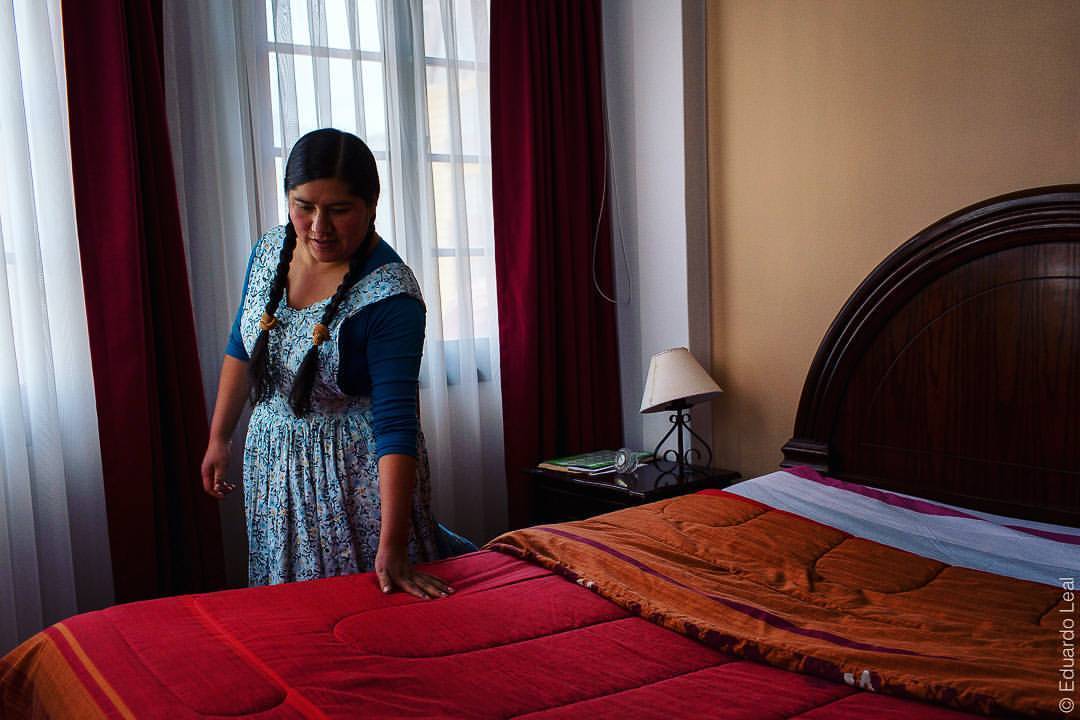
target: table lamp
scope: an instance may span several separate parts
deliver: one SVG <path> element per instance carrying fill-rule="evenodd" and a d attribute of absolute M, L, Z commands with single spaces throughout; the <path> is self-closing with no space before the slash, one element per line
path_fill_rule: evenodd
<path fill-rule="evenodd" d="M 689 410 L 691 406 L 710 399 L 723 391 L 685 347 L 678 347 L 658 352 L 651 359 L 645 384 L 640 413 L 649 413 L 669 411 L 672 427 L 656 445 L 653 462 L 665 461 L 674 463 L 672 470 L 681 482 L 688 471 L 693 472 L 693 458 L 702 454 L 695 448 L 687 446 L 684 432 L 697 439 L 709 454 L 704 466 L 712 465 L 712 453 L 707 442 L 689 426 Z M 670 449 L 661 454 L 660 449 L 672 434 L 677 431 L 677 450 Z"/>

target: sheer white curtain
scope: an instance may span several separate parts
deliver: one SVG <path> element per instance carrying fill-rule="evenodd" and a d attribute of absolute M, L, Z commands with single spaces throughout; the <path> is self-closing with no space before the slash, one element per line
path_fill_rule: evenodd
<path fill-rule="evenodd" d="M 255 179 L 250 130 L 250 110 L 237 43 L 237 9 L 232 2 L 213 0 L 165 0 L 163 9 L 165 81 L 168 119 L 183 234 L 188 261 L 198 347 L 207 407 L 212 412 L 221 364 L 234 313 L 239 305 L 247 259 L 260 228 L 254 190 Z M 239 587 L 247 584 L 247 547 L 241 493 L 233 493 L 221 503 L 222 531 L 228 584 Z M 238 427 L 229 469 L 229 480 L 240 487 L 245 418 Z"/>
<path fill-rule="evenodd" d="M 0 199 L 0 399 L 0 654 L 46 625 L 81 611 L 103 607 L 113 600 L 96 412 L 76 229 L 68 137 L 66 89 L 58 0 L 1 0 L 0 5 Z"/>
<path fill-rule="evenodd" d="M 479 542 L 505 529 L 505 487 L 492 226 L 488 106 L 488 9 L 486 0 L 241 0 L 236 3 L 166 2 L 166 73 L 173 107 L 174 155 L 178 155 L 200 341 L 207 381 L 213 385 L 242 282 L 244 259 L 258 231 L 286 221 L 282 170 L 292 144 L 304 133 L 320 127 L 335 127 L 360 135 L 376 154 L 382 185 L 376 229 L 417 273 L 428 305 L 428 322 L 421 381 L 422 418 L 431 458 L 436 511 L 441 522 Z"/>

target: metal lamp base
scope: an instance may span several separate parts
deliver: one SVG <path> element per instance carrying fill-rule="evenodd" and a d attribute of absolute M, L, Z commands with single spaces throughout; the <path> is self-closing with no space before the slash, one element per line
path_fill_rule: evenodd
<path fill-rule="evenodd" d="M 712 452 L 707 442 L 690 427 L 689 404 L 681 403 L 672 408 L 673 412 L 669 417 L 672 426 L 654 448 L 652 464 L 662 471 L 662 477 L 670 474 L 680 483 L 695 474 L 702 472 L 697 466 L 710 467 L 712 462 Z M 661 454 L 660 450 L 671 435 L 677 431 L 677 449 L 668 449 Z M 704 456 L 701 451 L 691 445 L 687 447 L 684 432 L 696 439 L 708 454 Z M 663 467 L 668 463 L 672 464 L 670 468 Z"/>

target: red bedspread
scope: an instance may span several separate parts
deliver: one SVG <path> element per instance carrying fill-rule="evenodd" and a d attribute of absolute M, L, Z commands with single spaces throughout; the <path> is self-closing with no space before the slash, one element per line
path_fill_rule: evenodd
<path fill-rule="evenodd" d="M 631 718 L 668 717 L 853 719 L 858 718 L 952 718 L 964 716 L 942 708 L 899 700 L 730 657 L 630 614 L 602 598 L 542 568 L 497 553 L 479 552 L 432 566 L 459 590 L 449 599 L 423 602 L 401 594 L 384 596 L 367 575 L 137 603 L 76 616 L 32 638 L 0 661 L 0 717 L 117 718 L 290 717 Z"/>

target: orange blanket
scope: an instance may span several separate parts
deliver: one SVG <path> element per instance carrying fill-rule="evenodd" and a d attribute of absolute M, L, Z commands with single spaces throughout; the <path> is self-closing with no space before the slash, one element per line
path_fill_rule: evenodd
<path fill-rule="evenodd" d="M 637 507 L 583 521 L 516 531 L 496 538 L 488 547 L 523 557 L 560 572 L 635 613 L 735 655 L 856 685 L 872 691 L 919 698 L 981 713 L 1018 713 L 1034 716 L 1057 717 L 1059 669 L 1062 665 L 1061 613 L 1068 611 L 1063 589 L 952 566 L 848 535 L 836 529 L 723 492 L 707 492 Z"/>

